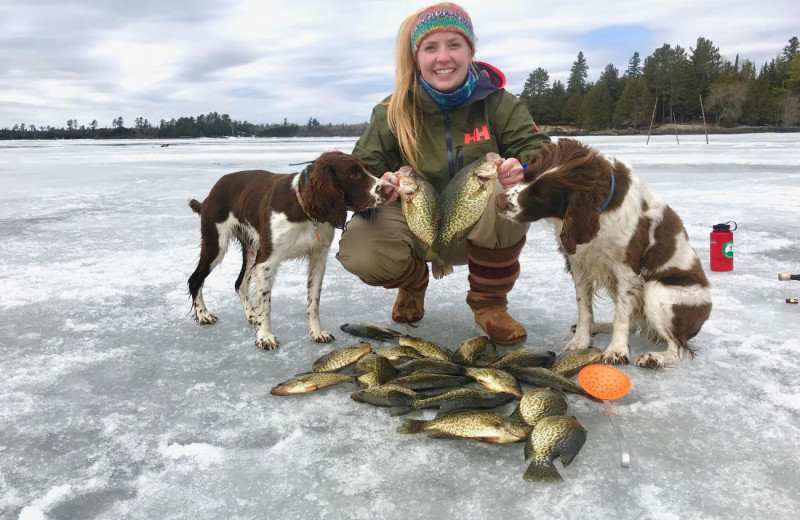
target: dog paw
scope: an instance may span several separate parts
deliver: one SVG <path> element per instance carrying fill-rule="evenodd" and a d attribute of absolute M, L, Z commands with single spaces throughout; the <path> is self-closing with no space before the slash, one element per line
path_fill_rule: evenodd
<path fill-rule="evenodd" d="M 317 343 L 330 343 L 335 340 L 334 336 L 328 332 L 323 330 L 318 333 L 310 333 L 310 337 Z"/>
<path fill-rule="evenodd" d="M 210 324 L 214 324 L 218 322 L 218 318 L 210 313 L 208 312 L 199 312 L 195 314 L 195 319 L 199 324 L 203 325 Z"/>
<path fill-rule="evenodd" d="M 256 346 L 262 349 L 267 350 L 274 350 L 279 347 L 279 343 L 274 335 L 269 334 L 268 336 L 262 337 L 257 338 L 256 342 Z"/>
<path fill-rule="evenodd" d="M 638 366 L 655 370 L 663 368 L 664 366 L 662 361 L 651 353 L 646 353 L 641 356 L 637 359 L 635 364 Z"/>
<path fill-rule="evenodd" d="M 591 340 L 585 341 L 587 340 L 578 340 L 574 339 L 568 343 L 563 349 L 563 351 L 569 351 L 585 349 L 591 347 Z"/>
<path fill-rule="evenodd" d="M 669 351 L 659 352 L 655 351 L 651 352 L 646 352 L 637 359 L 635 365 L 656 370 L 675 364 L 680 358 L 673 355 Z"/>
<path fill-rule="evenodd" d="M 603 356 L 602 360 L 605 364 L 612 365 L 620 365 L 629 364 L 629 355 L 626 353 L 615 351 L 607 351 Z"/>

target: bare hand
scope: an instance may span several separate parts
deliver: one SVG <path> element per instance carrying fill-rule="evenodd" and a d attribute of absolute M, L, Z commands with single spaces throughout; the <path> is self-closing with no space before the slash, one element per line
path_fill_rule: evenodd
<path fill-rule="evenodd" d="M 508 189 L 524 180 L 524 170 L 520 162 L 515 158 L 504 159 L 503 163 L 498 166 L 497 173 L 498 181 L 500 182 L 504 189 Z"/>
<path fill-rule="evenodd" d="M 399 193 L 396 188 L 399 186 L 399 180 L 398 176 L 396 172 L 386 172 L 381 176 L 381 180 L 385 181 L 389 183 L 395 188 L 393 193 L 387 202 L 394 202 L 398 197 Z"/>

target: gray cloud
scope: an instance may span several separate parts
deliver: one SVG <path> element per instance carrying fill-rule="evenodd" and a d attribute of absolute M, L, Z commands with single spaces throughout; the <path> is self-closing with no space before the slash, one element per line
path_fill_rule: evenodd
<path fill-rule="evenodd" d="M 347 3 L 277 0 L 220 2 L 215 0 L 80 1 L 76 2 L 30 0 L 0 4 L 0 127 L 19 123 L 62 126 L 69 117 L 86 124 L 95 118 L 104 126 L 120 115 L 128 122 L 141 115 L 152 121 L 216 111 L 253 122 L 303 121 L 312 116 L 324 122 L 358 122 L 368 120 L 373 105 L 392 91 L 394 79 L 394 39 L 402 18 L 432 2 L 352 1 Z M 564 79 L 579 50 L 587 55 L 592 81 L 609 61 L 624 71 L 629 55 L 638 50 L 644 58 L 664 42 L 689 48 L 699 35 L 711 39 L 730 60 L 737 53 L 760 64 L 776 56 L 800 25 L 800 4 L 794 0 L 765 0 L 756 5 L 746 0 L 707 0 L 703 2 L 577 1 L 533 9 L 525 0 L 461 1 L 473 18 L 479 40 L 477 58 L 495 64 L 506 72 L 509 90 L 518 93 L 531 70 L 542 65 L 554 79 Z M 585 35 L 614 26 L 642 27 L 641 40 L 586 42 Z"/>

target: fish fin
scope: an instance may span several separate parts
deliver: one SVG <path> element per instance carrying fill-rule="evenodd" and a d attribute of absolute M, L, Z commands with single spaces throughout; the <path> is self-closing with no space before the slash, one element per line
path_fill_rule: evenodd
<path fill-rule="evenodd" d="M 432 439 L 460 439 L 461 437 L 454 435 L 442 432 L 436 431 L 436 432 L 429 434 L 428 437 Z"/>
<path fill-rule="evenodd" d="M 503 442 L 499 437 L 495 436 L 485 436 L 481 437 L 475 437 L 475 440 L 476 439 L 483 442 L 492 443 L 501 443 Z"/>
<path fill-rule="evenodd" d="M 440 407 L 436 414 L 435 419 L 439 419 L 446 416 L 455 415 L 463 411 L 462 409 L 458 408 L 446 408 Z"/>
<path fill-rule="evenodd" d="M 546 461 L 532 461 L 523 476 L 524 480 L 535 482 L 543 481 L 548 482 L 561 482 L 563 479 L 552 462 L 544 460 Z"/>
<path fill-rule="evenodd" d="M 462 410 L 464 406 L 456 402 L 443 402 L 439 407 L 439 411 L 437 415 L 437 418 L 445 415 L 449 415 L 456 411 Z"/>
<path fill-rule="evenodd" d="M 527 462 L 533 458 L 535 454 L 533 451 L 532 447 L 530 446 L 530 442 L 526 442 L 525 444 L 524 451 L 524 460 Z"/>
<path fill-rule="evenodd" d="M 409 406 L 391 406 L 389 412 L 390 416 L 399 416 L 407 414 L 413 411 L 413 408 Z"/>
<path fill-rule="evenodd" d="M 428 421 L 411 419 L 406 419 L 402 425 L 398 427 L 397 432 L 403 434 L 412 434 L 421 433 L 425 428 L 428 424 Z"/>
<path fill-rule="evenodd" d="M 391 405 L 390 414 L 392 416 L 404 415 L 416 409 L 415 406 L 416 399 L 412 396 L 407 395 L 397 391 L 390 391 L 387 395 L 388 400 Z"/>
<path fill-rule="evenodd" d="M 569 453 L 561 453 L 560 455 L 560 459 L 562 463 L 563 466 L 566 467 L 573 461 L 576 456 L 578 452 L 576 451 L 577 452 Z"/>

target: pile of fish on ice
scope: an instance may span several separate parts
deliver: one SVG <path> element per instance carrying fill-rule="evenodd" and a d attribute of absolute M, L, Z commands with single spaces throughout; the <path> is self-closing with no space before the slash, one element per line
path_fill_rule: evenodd
<path fill-rule="evenodd" d="M 440 413 L 432 420 L 406 419 L 397 431 L 403 434 L 428 432 L 430 437 L 472 439 L 490 443 L 525 442 L 525 460 L 530 463 L 523 477 L 530 481 L 563 481 L 553 462 L 558 457 L 565 467 L 571 463 L 585 442 L 587 432 L 574 416 L 566 415 L 568 405 L 564 393 L 572 393 L 591 398 L 580 386 L 571 380 L 584 366 L 598 362 L 602 354 L 599 349 L 590 348 L 568 352 L 557 358 L 555 352 L 524 347 L 511 350 L 501 356 L 495 344 L 485 335 L 463 341 L 455 353 L 426 340 L 370 324 L 353 325 L 345 324 L 341 328 L 352 335 L 377 341 L 398 343 L 391 347 L 374 348 L 368 342 L 332 351 L 313 363 L 311 372 L 299 375 L 272 388 L 271 395 L 281 396 L 314 392 L 318 389 L 345 382 L 358 384 L 361 389 L 351 394 L 352 399 L 375 406 L 388 407 L 390 415 L 396 416 L 423 409 L 438 408 Z M 519 400 L 518 407 L 509 417 L 491 410 L 514 400 Z M 530 385 L 538 388 L 523 392 L 521 384 Z M 476 382 L 480 387 L 466 386 Z"/>

